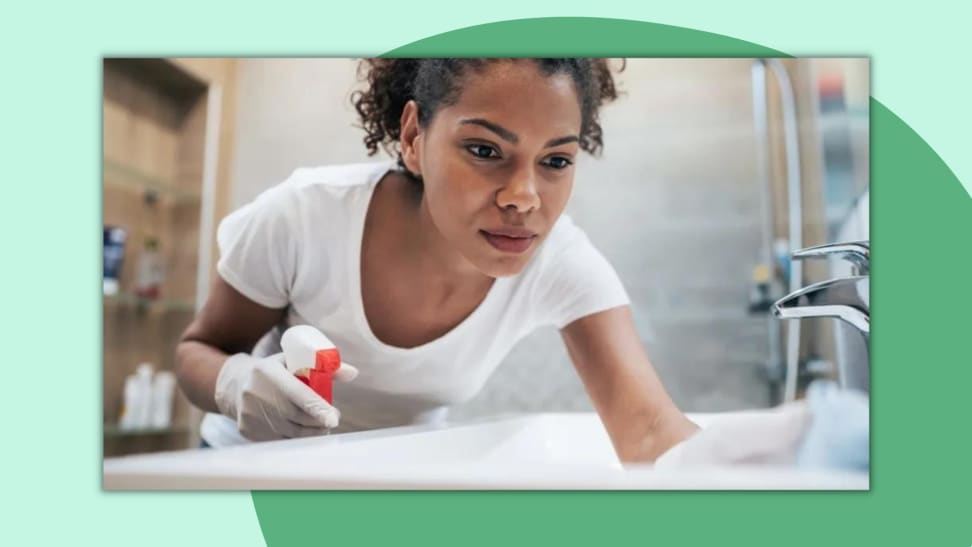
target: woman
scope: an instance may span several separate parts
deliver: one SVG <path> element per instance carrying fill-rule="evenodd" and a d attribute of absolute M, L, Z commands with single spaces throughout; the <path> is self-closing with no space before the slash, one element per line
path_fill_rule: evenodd
<path fill-rule="evenodd" d="M 179 384 L 194 404 L 210 412 L 201 426 L 204 442 L 217 446 L 261 440 L 384 427 L 442 419 L 447 406 L 471 398 L 517 341 L 542 325 L 555 325 L 622 462 L 651 461 L 698 429 L 677 409 L 656 376 L 636 333 L 627 295 L 612 267 L 563 212 L 573 185 L 575 156 L 582 150 L 596 155 L 602 146 L 598 107 L 617 97 L 612 77 L 603 59 L 385 59 L 362 61 L 368 87 L 353 97 L 370 155 L 381 145 L 397 154 L 397 162 L 301 169 L 222 221 L 217 234 L 221 257 L 207 303 L 185 333 L 177 350 Z M 312 324 L 334 341 L 347 363 L 339 380 L 355 380 L 335 387 L 333 408 L 285 370 L 279 355 L 279 333 L 291 324 Z"/>

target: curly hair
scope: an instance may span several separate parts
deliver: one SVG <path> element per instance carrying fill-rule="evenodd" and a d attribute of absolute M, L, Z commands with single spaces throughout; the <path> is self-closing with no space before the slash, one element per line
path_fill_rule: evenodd
<path fill-rule="evenodd" d="M 415 100 L 419 107 L 419 125 L 426 128 L 440 107 L 454 104 L 461 92 L 462 78 L 470 70 L 479 70 L 488 63 L 500 59 L 472 58 L 378 58 L 361 60 L 358 67 L 358 78 L 366 83 L 366 89 L 352 92 L 351 101 L 359 116 L 362 128 L 366 133 L 363 140 L 369 155 L 374 155 L 380 145 L 388 154 L 397 155 L 399 165 L 406 174 L 416 179 L 404 166 L 399 147 L 401 114 L 408 100 Z M 573 80 L 580 102 L 582 121 L 579 148 L 593 155 L 598 155 L 603 148 L 603 137 L 598 115 L 599 107 L 619 97 L 607 58 L 534 58 L 543 75 L 566 74 Z"/>

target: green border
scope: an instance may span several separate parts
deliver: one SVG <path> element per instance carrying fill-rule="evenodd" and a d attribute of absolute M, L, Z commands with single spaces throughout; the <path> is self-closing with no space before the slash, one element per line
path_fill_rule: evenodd
<path fill-rule="evenodd" d="M 944 162 L 913 130 L 880 103 L 872 99 L 872 241 L 875 251 L 875 333 L 871 339 L 873 363 L 872 490 L 866 493 L 789 492 L 764 493 L 740 492 L 484 492 L 253 492 L 253 501 L 267 545 L 339 542 L 397 544 L 408 538 L 423 538 L 421 544 L 493 545 L 509 542 L 591 544 L 631 542 L 667 545 L 722 545 L 739 536 L 749 545 L 970 545 L 972 538 L 968 507 L 972 507 L 972 475 L 967 468 L 972 452 L 972 436 L 946 422 L 969 415 L 966 392 L 972 381 L 969 359 L 953 352 L 970 328 L 964 310 L 972 308 L 972 256 L 967 239 L 972 232 L 972 201 Z M 394 56 L 453 55 L 563 55 L 752 57 L 781 55 L 772 49 L 725 36 L 683 28 L 636 21 L 584 18 L 554 18 L 510 21 L 467 28 L 428 38 L 390 52 Z"/>

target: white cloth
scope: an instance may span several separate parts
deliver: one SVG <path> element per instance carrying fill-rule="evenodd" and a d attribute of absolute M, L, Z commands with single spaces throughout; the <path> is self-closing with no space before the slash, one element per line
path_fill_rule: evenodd
<path fill-rule="evenodd" d="M 360 372 L 354 383 L 335 386 L 334 403 L 343 417 L 336 433 L 443 420 L 449 405 L 468 400 L 477 393 L 510 349 L 522 338 L 540 326 L 552 325 L 560 329 L 578 318 L 631 302 L 614 269 L 567 215 L 562 215 L 522 272 L 496 280 L 482 303 L 464 320 L 443 336 L 414 348 L 395 347 L 382 342 L 373 334 L 364 315 L 360 284 L 360 253 L 365 216 L 374 188 L 395 163 L 384 162 L 297 169 L 286 181 L 267 190 L 220 222 L 217 237 L 221 256 L 216 269 L 223 279 L 245 296 L 262 305 L 275 308 L 288 307 L 284 324 L 273 329 L 254 349 L 255 356 L 278 353 L 280 332 L 293 324 L 310 324 L 334 341 L 344 361 L 357 367 Z M 231 419 L 210 413 L 203 419 L 202 436 L 210 445 L 221 446 L 245 442 Z"/>
<path fill-rule="evenodd" d="M 805 401 L 801 400 L 773 408 L 732 412 L 721 415 L 710 424 L 658 457 L 655 463 L 655 468 L 680 468 L 702 466 L 735 465 L 794 465 L 799 447 L 810 423 L 810 414 Z"/>
<path fill-rule="evenodd" d="M 656 468 L 683 468 L 705 466 L 756 465 L 793 466 L 811 469 L 829 469 L 865 473 L 869 468 L 869 406 L 867 396 L 860 392 L 841 389 L 832 381 L 815 381 L 809 388 L 807 398 L 773 408 L 724 413 L 690 437 L 661 455 L 655 462 Z"/>

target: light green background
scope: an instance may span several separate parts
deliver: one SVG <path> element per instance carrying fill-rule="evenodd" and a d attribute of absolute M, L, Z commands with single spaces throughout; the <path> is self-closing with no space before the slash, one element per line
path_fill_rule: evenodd
<path fill-rule="evenodd" d="M 0 536 L 7 545 L 96 543 L 106 545 L 262 545 L 263 541 L 249 493 L 102 493 L 100 489 L 101 346 L 99 318 L 100 224 L 100 59 L 103 54 L 202 55 L 246 54 L 369 55 L 386 51 L 424 37 L 469 25 L 517 18 L 562 15 L 610 17 L 651 21 L 730 35 L 792 54 L 873 55 L 873 94 L 929 142 L 972 192 L 972 176 L 967 132 L 972 110 L 966 96 L 972 76 L 963 69 L 970 43 L 965 26 L 971 11 L 957 2 L 925 2 L 898 10 L 885 3 L 872 7 L 822 0 L 799 10 L 779 2 L 732 2 L 703 7 L 683 3 L 631 5 L 607 1 L 572 6 L 563 2 L 498 2 L 399 3 L 378 9 L 375 3 L 275 3 L 250 12 L 233 2 L 169 2 L 150 7 L 128 2 L 19 8 L 4 13 L 5 77 L 0 89 L 4 131 L 0 132 L 6 179 L 0 204 L 4 254 L 0 282 L 6 296 L 2 325 L 8 363 L 0 386 L 6 432 L 3 455 L 8 488 L 2 504 L 6 525 Z"/>

